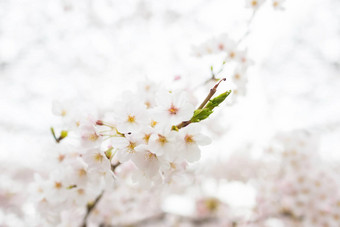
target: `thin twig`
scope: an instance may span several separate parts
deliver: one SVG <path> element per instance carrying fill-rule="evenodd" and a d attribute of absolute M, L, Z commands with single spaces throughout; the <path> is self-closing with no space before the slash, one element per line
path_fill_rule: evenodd
<path fill-rule="evenodd" d="M 217 90 L 217 88 L 221 82 L 226 80 L 226 78 L 221 79 L 212 89 L 211 88 L 209 93 L 205 99 L 197 109 L 203 109 L 204 107 L 216 92 Z"/>
<path fill-rule="evenodd" d="M 121 224 L 109 225 L 102 224 L 101 226 L 106 227 L 132 227 L 130 226 L 137 227 L 148 226 L 148 225 L 163 221 L 168 215 L 177 217 L 179 222 L 180 221 L 186 221 L 190 222 L 196 226 L 202 225 L 213 222 L 217 221 L 216 217 L 197 218 L 193 217 L 189 217 L 162 212 L 161 213 L 148 217 L 132 223 Z"/>
<path fill-rule="evenodd" d="M 98 203 L 102 197 L 104 193 L 104 190 L 95 200 L 94 202 L 88 204 L 87 206 L 87 210 L 83 220 L 83 222 L 81 226 L 82 227 L 87 227 L 87 220 L 92 211 Z"/>
<path fill-rule="evenodd" d="M 252 23 L 254 20 L 257 10 L 254 10 L 252 14 L 247 23 L 247 29 L 243 35 L 241 37 L 236 43 L 236 47 L 238 47 L 243 40 L 250 34 L 250 27 Z M 216 80 L 216 78 L 224 69 L 226 61 L 226 59 L 225 59 L 222 64 L 220 68 L 217 72 L 218 73 L 214 73 L 212 69 L 212 77 L 205 82 L 206 83 L 210 81 Z"/>

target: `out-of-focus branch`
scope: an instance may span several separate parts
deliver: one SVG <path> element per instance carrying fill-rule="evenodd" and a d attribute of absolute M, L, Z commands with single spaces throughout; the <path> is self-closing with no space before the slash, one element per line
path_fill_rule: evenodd
<path fill-rule="evenodd" d="M 96 200 L 90 203 L 88 203 L 87 208 L 86 214 L 85 214 L 82 225 L 80 226 L 83 227 L 87 227 L 87 220 L 89 216 L 102 197 L 104 193 L 104 191 L 95 199 Z"/>
<path fill-rule="evenodd" d="M 122 163 L 118 162 L 117 164 L 111 164 L 111 171 L 114 172 L 117 167 Z"/>
<path fill-rule="evenodd" d="M 100 227 L 138 227 L 147 226 L 151 224 L 155 224 L 155 223 L 164 221 L 164 218 L 165 220 L 167 216 L 172 216 L 176 217 L 178 222 L 185 221 L 185 222 L 189 222 L 197 226 L 203 225 L 209 223 L 218 221 L 219 220 L 215 217 L 207 217 L 203 218 L 189 217 L 172 214 L 164 212 L 161 212 L 161 213 L 145 218 L 135 222 L 122 224 L 110 225 L 101 224 Z"/>

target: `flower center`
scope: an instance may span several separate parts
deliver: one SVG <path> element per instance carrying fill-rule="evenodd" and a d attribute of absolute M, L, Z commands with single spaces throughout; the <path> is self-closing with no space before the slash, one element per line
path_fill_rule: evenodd
<path fill-rule="evenodd" d="M 255 6 L 259 3 L 255 0 L 251 2 L 252 6 Z"/>
<path fill-rule="evenodd" d="M 147 144 L 151 135 L 152 134 L 144 134 L 143 140 L 147 143 L 145 144 Z"/>
<path fill-rule="evenodd" d="M 60 182 L 55 182 L 55 188 L 60 189 L 62 187 L 62 183 Z"/>
<path fill-rule="evenodd" d="M 158 140 L 159 142 L 162 146 L 166 144 L 164 143 L 167 143 L 168 142 L 165 136 L 158 134 L 158 138 L 159 136 Z"/>
<path fill-rule="evenodd" d="M 219 201 L 218 200 L 214 198 L 209 198 L 211 199 L 207 199 L 205 202 L 205 204 L 208 210 L 212 212 L 216 211 L 217 210 L 219 205 Z"/>
<path fill-rule="evenodd" d="M 99 153 L 98 152 L 95 156 L 95 160 L 98 162 L 102 162 L 103 158 L 103 156 Z"/>
<path fill-rule="evenodd" d="M 88 139 L 91 141 L 95 141 L 99 138 L 97 134 L 95 133 L 90 135 L 89 135 Z"/>
<path fill-rule="evenodd" d="M 58 157 L 58 161 L 61 162 L 64 160 L 65 156 L 65 155 L 60 154 Z"/>
<path fill-rule="evenodd" d="M 66 110 L 62 110 L 61 113 L 62 118 L 63 117 L 66 116 L 67 112 Z"/>
<path fill-rule="evenodd" d="M 127 152 L 130 153 L 134 153 L 135 152 L 134 148 L 136 147 L 136 143 L 130 141 L 129 145 L 127 147 Z"/>
<path fill-rule="evenodd" d="M 184 139 L 186 143 L 191 143 L 195 142 L 192 135 L 189 135 L 187 134 Z"/>
<path fill-rule="evenodd" d="M 82 195 L 86 192 L 82 189 L 78 189 L 77 191 L 79 195 Z"/>
<path fill-rule="evenodd" d="M 128 121 L 130 123 L 134 123 L 135 121 L 135 116 L 131 115 L 129 115 L 128 118 L 127 122 Z"/>
<path fill-rule="evenodd" d="M 158 122 L 153 120 L 152 120 L 150 125 L 152 126 L 150 127 L 155 127 L 156 126 Z"/>
<path fill-rule="evenodd" d="M 147 109 L 151 108 L 151 103 L 148 101 L 147 101 L 144 103 Z"/>
<path fill-rule="evenodd" d="M 80 177 L 87 175 L 86 174 L 86 170 L 84 169 L 79 169 L 78 173 Z"/>
<path fill-rule="evenodd" d="M 175 163 L 171 162 L 169 163 L 171 168 L 174 169 L 176 169 L 176 167 Z"/>
<path fill-rule="evenodd" d="M 171 106 L 168 110 L 171 115 L 176 115 L 178 111 L 178 107 L 177 109 L 172 103 Z"/>
<path fill-rule="evenodd" d="M 154 159 L 157 159 L 156 155 L 148 151 L 145 153 L 145 159 L 150 161 Z"/>

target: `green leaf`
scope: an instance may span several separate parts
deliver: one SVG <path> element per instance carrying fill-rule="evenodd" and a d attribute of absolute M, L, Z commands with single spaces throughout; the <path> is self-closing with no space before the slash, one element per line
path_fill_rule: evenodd
<path fill-rule="evenodd" d="M 208 118 L 211 113 L 212 113 L 214 112 L 210 109 L 206 108 L 202 109 L 199 109 L 195 110 L 193 116 L 190 121 L 193 122 L 200 122 L 200 121 L 205 119 Z"/>
<path fill-rule="evenodd" d="M 212 110 L 225 100 L 231 92 L 231 90 L 227 91 L 210 100 L 209 101 L 205 107 L 207 109 Z"/>

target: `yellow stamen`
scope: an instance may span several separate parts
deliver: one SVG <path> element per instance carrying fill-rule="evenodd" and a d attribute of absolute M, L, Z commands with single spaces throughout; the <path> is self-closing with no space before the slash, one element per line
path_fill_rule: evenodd
<path fill-rule="evenodd" d="M 55 188 L 60 189 L 62 187 L 62 183 L 60 182 L 55 182 Z"/>
<path fill-rule="evenodd" d="M 171 115 L 173 115 L 177 114 L 178 108 L 176 108 L 172 103 L 171 106 L 168 110 Z"/>
<path fill-rule="evenodd" d="M 79 169 L 78 173 L 80 177 L 85 176 L 87 173 L 85 169 Z"/>
<path fill-rule="evenodd" d="M 148 151 L 145 155 L 145 159 L 151 161 L 149 160 L 157 159 L 156 155 Z"/>
<path fill-rule="evenodd" d="M 130 123 L 135 123 L 135 116 L 129 115 L 128 118 L 127 122 L 128 121 Z"/>
<path fill-rule="evenodd" d="M 149 139 L 151 135 L 152 134 L 145 134 L 143 138 L 143 139 L 147 144 L 149 140 Z"/>
<path fill-rule="evenodd" d="M 95 160 L 98 162 L 102 162 L 103 160 L 103 156 L 99 153 L 98 152 L 95 156 Z"/>
<path fill-rule="evenodd" d="M 151 103 L 148 101 L 147 101 L 143 104 L 145 104 L 147 109 L 149 109 L 151 107 Z"/>
<path fill-rule="evenodd" d="M 150 125 L 152 126 L 150 127 L 155 127 L 156 126 L 158 122 L 153 120 L 152 120 Z"/>
<path fill-rule="evenodd" d="M 160 142 L 162 146 L 166 144 L 164 143 L 167 143 L 168 142 L 165 136 L 158 134 L 159 139 L 158 137 L 159 144 Z"/>
<path fill-rule="evenodd" d="M 187 134 L 184 139 L 186 143 L 191 143 L 195 142 L 192 135 L 189 135 Z"/>
<path fill-rule="evenodd" d="M 219 205 L 219 201 L 216 199 L 214 198 L 210 198 L 206 200 L 205 203 L 207 209 L 211 212 L 213 212 L 217 210 Z"/>
<path fill-rule="evenodd" d="M 96 133 L 89 135 L 88 139 L 93 142 L 97 140 L 99 137 Z"/>
<path fill-rule="evenodd" d="M 62 110 L 61 113 L 62 118 L 63 117 L 66 116 L 67 112 L 66 110 Z"/>
<path fill-rule="evenodd" d="M 170 166 L 172 169 L 176 169 L 176 167 L 175 163 L 171 162 L 170 161 Z"/>
<path fill-rule="evenodd" d="M 79 195 L 82 195 L 86 192 L 82 189 L 78 189 L 77 191 Z"/>
<path fill-rule="evenodd" d="M 134 147 L 135 148 L 136 147 L 136 143 L 130 141 L 129 145 L 126 147 L 128 148 L 127 151 L 129 153 L 135 153 Z"/>

